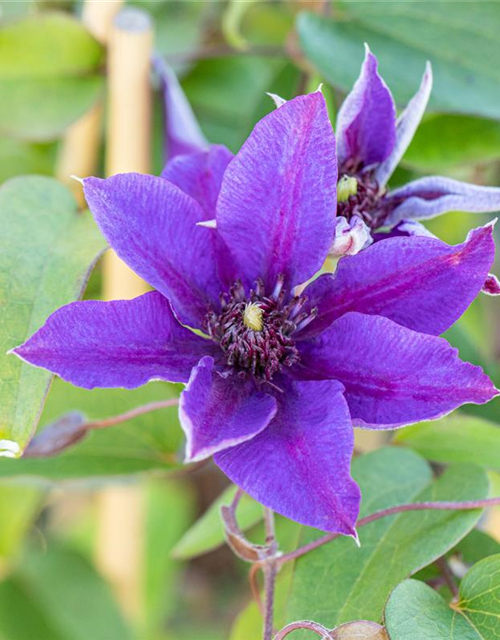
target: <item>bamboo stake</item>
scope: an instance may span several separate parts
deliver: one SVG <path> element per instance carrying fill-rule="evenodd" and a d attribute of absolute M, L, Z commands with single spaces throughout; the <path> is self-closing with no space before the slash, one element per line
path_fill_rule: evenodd
<path fill-rule="evenodd" d="M 125 172 L 148 173 L 150 166 L 151 110 L 150 65 L 153 38 L 151 21 L 145 12 L 134 9 L 125 9 L 118 14 L 112 27 L 109 44 L 108 67 L 108 108 L 106 170 L 107 175 Z M 145 284 L 119 259 L 112 252 L 108 252 L 104 260 L 104 298 L 109 299 L 136 297 L 147 290 Z"/>
<path fill-rule="evenodd" d="M 103 111 L 102 103 L 100 102 L 90 109 L 85 115 L 69 128 L 60 146 L 56 170 L 56 177 L 71 189 L 80 207 L 84 207 L 85 201 L 81 184 L 71 178 L 72 174 L 83 177 L 95 174 L 97 170 Z M 82 21 L 92 35 L 103 44 L 107 43 L 109 31 L 113 18 L 123 4 L 123 0 L 86 0 L 83 7 Z"/>
<path fill-rule="evenodd" d="M 108 112 L 106 158 L 106 174 L 111 175 L 122 172 L 148 172 L 150 159 L 151 94 L 150 83 L 150 64 L 153 37 L 152 26 L 149 16 L 141 10 L 129 8 L 118 13 L 113 22 L 110 33 L 108 55 Z M 137 615 L 140 611 L 141 601 L 144 508 L 141 487 L 129 487 L 106 488 L 99 496 L 99 527 L 97 543 L 97 562 L 102 572 L 113 584 L 126 612 Z M 103 295 L 105 299 L 132 298 L 145 292 L 148 286 L 136 276 L 113 252 L 108 251 L 103 262 Z"/>

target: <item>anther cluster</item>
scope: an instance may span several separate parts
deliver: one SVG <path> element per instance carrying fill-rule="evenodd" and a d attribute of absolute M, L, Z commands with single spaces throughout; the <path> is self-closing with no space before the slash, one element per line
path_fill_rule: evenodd
<path fill-rule="evenodd" d="M 337 204 L 337 215 L 345 217 L 348 221 L 354 216 L 360 217 L 370 228 L 374 229 L 380 226 L 383 222 L 382 218 L 387 216 L 380 204 L 383 196 L 380 192 L 378 183 L 373 177 L 372 173 L 368 171 L 354 175 L 357 181 L 357 192 L 344 201 Z M 342 175 L 353 175 L 348 173 Z"/>
<path fill-rule="evenodd" d="M 226 363 L 230 371 L 244 377 L 251 375 L 258 381 L 270 382 L 274 375 L 285 367 L 290 367 L 301 359 L 292 334 L 302 329 L 313 320 L 317 313 L 316 309 L 305 312 L 303 308 L 307 300 L 307 296 L 297 296 L 290 298 L 284 288 L 284 277 L 280 275 L 272 292 L 268 295 L 262 280 L 258 279 L 254 287 L 247 296 L 242 282 L 237 280 L 227 293 L 220 294 L 221 310 L 220 315 L 212 310 L 206 315 L 206 329 L 211 338 L 218 342 L 224 354 Z M 258 306 L 262 312 L 262 329 L 254 330 L 245 323 L 245 311 L 250 304 Z"/>

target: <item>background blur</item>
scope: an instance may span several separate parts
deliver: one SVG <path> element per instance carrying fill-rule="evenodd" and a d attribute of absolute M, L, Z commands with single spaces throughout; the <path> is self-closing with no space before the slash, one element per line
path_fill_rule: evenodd
<path fill-rule="evenodd" d="M 435 81 L 429 111 L 391 184 L 434 172 L 481 184 L 500 185 L 500 5 L 496 2 L 416 2 L 208 1 L 158 1 L 126 2 L 151 16 L 152 44 L 147 19 L 138 30 L 145 36 L 134 50 L 117 38 L 117 87 L 107 80 L 109 23 L 125 3 L 33 0 L 0 1 L 0 183 L 25 174 L 52 176 L 67 184 L 81 203 L 79 185 L 68 178 L 71 173 L 104 175 L 122 170 L 161 172 L 163 161 L 162 94 L 155 74 L 147 72 L 153 88 L 151 129 L 148 124 L 148 96 L 127 95 L 127 79 L 141 74 L 140 59 L 150 46 L 173 66 L 207 138 L 236 152 L 258 119 L 274 108 L 267 90 L 287 98 L 314 89 L 323 81 L 332 117 L 358 74 L 366 41 L 380 60 L 381 71 L 401 107 L 417 89 L 427 58 L 433 63 Z M 182 469 L 182 438 L 174 409 L 155 412 L 92 435 L 66 453 L 53 459 L 0 461 L 0 640 L 241 640 L 259 638 L 260 621 L 250 601 L 246 567 L 224 547 L 214 500 L 229 486 L 226 479 L 209 463 Z M 39 422 L 41 427 L 76 408 L 92 418 L 112 416 L 149 401 L 173 397 L 179 390 L 158 382 L 133 391 L 111 390 L 83 391 L 55 379 Z M 483 366 L 499 385 L 500 332 L 498 302 L 483 295 L 448 334 L 464 358 Z M 133 297 L 142 286 L 109 257 L 93 271 L 85 297 Z M 490 218 L 456 212 L 428 223 L 429 228 L 446 242 L 461 243 L 467 231 Z M 249 500 L 243 504 L 242 519 L 257 541 L 261 535 L 260 510 Z M 279 536 L 285 549 L 295 543 L 299 527 L 279 520 Z M 465 410 L 500 423 L 499 403 Z M 117 120 L 109 110 L 137 114 L 135 123 L 110 132 Z M 381 446 L 380 436 L 362 435 L 358 443 L 360 450 Z M 500 521 L 493 516 L 486 528 L 500 541 Z M 209 509 L 203 526 L 192 526 Z"/>

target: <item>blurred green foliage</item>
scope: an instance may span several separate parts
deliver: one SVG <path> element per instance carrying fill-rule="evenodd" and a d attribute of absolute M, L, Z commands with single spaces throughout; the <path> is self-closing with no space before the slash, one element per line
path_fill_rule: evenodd
<path fill-rule="evenodd" d="M 244 565 L 225 551 L 218 511 L 235 493 L 211 466 L 182 472 L 182 437 L 175 409 L 164 409 L 90 435 L 78 445 L 53 459 L 0 460 L 0 640 L 222 640 L 251 640 L 260 637 L 261 615 L 250 597 Z M 392 182 L 396 184 L 432 172 L 486 184 L 500 184 L 500 96 L 499 53 L 500 6 L 495 2 L 421 1 L 416 0 L 312 2 L 289 0 L 230 1 L 138 0 L 130 3 L 151 13 L 155 27 L 155 47 L 175 68 L 207 138 L 237 151 L 258 119 L 275 108 L 266 91 L 290 98 L 323 82 L 332 118 L 359 72 L 365 40 L 379 58 L 381 69 L 401 108 L 417 89 L 427 58 L 433 62 L 435 82 L 430 109 Z M 329 625 L 365 616 L 380 621 L 387 597 L 391 596 L 385 614 L 393 639 L 425 636 L 429 619 L 439 619 L 445 634 L 450 619 L 461 620 L 467 634 L 474 625 L 487 640 L 495 638 L 473 612 L 452 613 L 446 589 L 435 592 L 424 584 L 440 575 L 432 563 L 440 554 L 471 568 L 461 586 L 464 599 L 480 598 L 485 611 L 497 621 L 498 605 L 485 593 L 498 566 L 499 543 L 476 527 L 479 513 L 404 514 L 363 527 L 360 552 L 349 539 L 340 539 L 284 568 L 278 579 L 276 615 L 278 625 L 305 616 Z M 80 295 L 83 275 L 103 244 L 84 214 L 78 214 L 70 193 L 52 181 L 21 177 L 0 190 L 1 258 L 2 348 L 1 435 L 26 444 L 37 423 L 50 376 L 4 356 L 4 352 L 28 336 L 55 307 Z M 82 2 L 0 1 L 0 183 L 22 174 L 56 175 L 60 142 L 71 125 L 103 96 L 105 53 L 80 23 Z M 484 407 L 471 407 L 438 423 L 417 425 L 397 434 L 394 447 L 358 457 L 353 471 L 364 491 L 363 514 L 411 499 L 468 498 L 499 494 L 499 418 L 498 402 Z M 97 568 L 94 556 L 99 526 L 97 503 L 101 487 L 114 483 L 138 485 L 143 497 L 141 599 L 138 613 L 125 610 Z M 157 382 L 136 390 L 80 390 L 56 379 L 39 420 L 38 430 L 76 408 L 94 419 L 116 415 L 144 403 L 176 397 L 178 387 Z M 463 357 L 484 367 L 500 385 L 498 310 L 484 295 L 446 335 Z M 469 229 L 490 219 L 456 212 L 429 222 L 429 228 L 446 242 L 459 243 Z M 278 537 L 285 552 L 320 534 L 278 518 Z M 248 498 L 241 505 L 241 524 L 252 540 L 264 540 L 260 507 Z M 155 172 L 162 170 L 161 95 L 156 92 L 154 122 Z M 100 296 L 100 272 L 94 271 L 86 296 Z M 22 306 L 7 305 L 6 292 L 34 311 L 23 315 Z M 406 626 L 410 606 L 415 611 L 414 628 Z M 68 504 L 76 508 L 72 517 L 60 515 Z M 438 480 L 432 472 L 453 463 Z"/>

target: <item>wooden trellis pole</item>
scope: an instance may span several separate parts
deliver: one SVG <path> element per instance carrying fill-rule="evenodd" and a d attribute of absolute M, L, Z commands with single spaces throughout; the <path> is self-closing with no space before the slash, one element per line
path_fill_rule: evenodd
<path fill-rule="evenodd" d="M 108 176 L 123 172 L 136 172 L 147 173 L 150 167 L 151 111 L 150 64 L 152 52 L 153 33 L 151 21 L 147 13 L 137 9 L 127 8 L 119 12 L 114 19 L 111 27 L 108 46 L 108 82 L 106 160 L 106 172 Z M 124 608 L 129 613 L 136 614 L 140 609 L 141 601 L 143 534 L 143 508 L 141 486 L 108 488 L 101 492 L 99 498 L 99 526 L 96 552 L 98 565 L 103 573 L 113 584 Z M 103 295 L 106 300 L 132 298 L 145 292 L 148 286 L 126 266 L 112 251 L 108 251 L 103 262 Z"/>
<path fill-rule="evenodd" d="M 103 110 L 102 101 L 95 105 L 79 120 L 68 129 L 61 143 L 56 170 L 56 177 L 71 189 L 80 206 L 84 205 L 85 201 L 81 184 L 71 178 L 72 174 L 83 178 L 95 174 L 97 170 L 99 149 L 101 141 Z M 107 45 L 109 33 L 113 18 L 123 5 L 123 0 L 86 0 L 83 6 L 82 21 L 92 35 L 103 45 Z"/>

